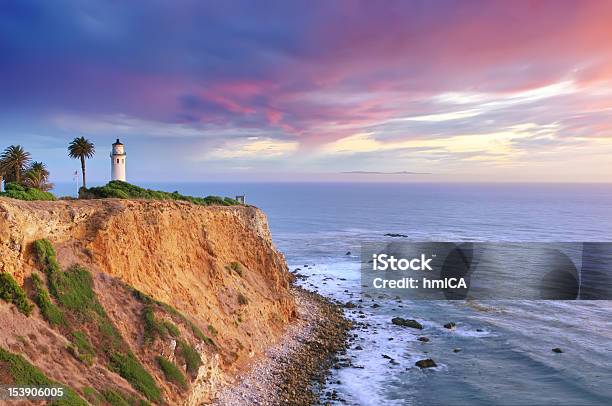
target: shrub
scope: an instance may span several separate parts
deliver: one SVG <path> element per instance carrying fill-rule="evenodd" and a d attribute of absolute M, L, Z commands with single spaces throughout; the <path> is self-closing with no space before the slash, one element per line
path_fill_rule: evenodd
<path fill-rule="evenodd" d="M 175 337 L 175 338 L 180 336 L 180 331 L 176 325 L 175 325 L 171 322 L 167 320 L 163 320 L 162 322 L 166 330 L 171 336 Z"/>
<path fill-rule="evenodd" d="M 72 340 L 73 345 L 69 347 L 71 352 L 76 358 L 87 365 L 92 366 L 95 355 L 95 352 L 91 344 L 88 339 L 86 334 L 80 331 L 76 331 L 72 333 Z"/>
<path fill-rule="evenodd" d="M 8 183 L 5 187 L 5 192 L 0 192 L 0 196 L 3 196 L 16 199 L 29 201 L 40 200 L 53 201 L 57 199 L 53 194 L 49 192 L 45 192 L 38 189 L 34 188 L 25 187 L 16 183 Z"/>
<path fill-rule="evenodd" d="M 105 389 L 102 393 L 106 402 L 113 406 L 130 406 L 130 403 L 118 392 L 114 390 L 110 389 Z"/>
<path fill-rule="evenodd" d="M 189 326 L 195 337 L 207 343 L 208 345 L 215 346 L 214 341 L 209 337 L 205 335 L 199 327 L 180 312 L 168 304 L 156 300 L 142 292 L 132 287 L 130 287 L 135 298 L 147 306 L 156 305 L 160 306 L 166 312 L 176 317 Z M 145 341 L 147 341 L 147 337 L 152 337 L 147 335 L 147 330 L 146 323 L 151 322 L 146 320 L 147 316 L 143 312 L 143 317 L 145 317 Z M 151 323 L 150 328 L 151 332 L 157 331 L 157 326 Z"/>
<path fill-rule="evenodd" d="M 93 289 L 93 279 L 91 273 L 85 268 L 78 266 L 73 266 L 66 271 L 52 272 L 48 277 L 51 291 L 61 305 L 72 312 L 87 316 L 91 316 L 92 312 L 102 316 L 106 316 L 105 312 L 99 302 Z"/>
<path fill-rule="evenodd" d="M 207 344 L 212 346 L 216 346 L 213 340 L 209 337 L 205 335 L 199 327 L 193 323 L 194 322 L 189 321 L 190 326 L 193 333 L 195 337 L 203 341 Z"/>
<path fill-rule="evenodd" d="M 88 401 L 93 405 L 96 406 L 102 406 L 105 400 L 103 396 L 97 391 L 92 387 L 84 387 L 82 390 L 85 398 Z"/>
<path fill-rule="evenodd" d="M 111 369 L 113 370 L 129 382 L 133 387 L 144 395 L 148 399 L 154 402 L 159 402 L 161 399 L 161 395 L 160 391 L 151 375 L 147 372 L 134 355 L 131 352 L 127 354 L 115 353 L 111 355 Z"/>
<path fill-rule="evenodd" d="M 98 323 L 98 327 L 103 340 L 105 345 L 104 351 L 108 353 L 116 349 L 121 347 L 122 343 L 122 338 L 119 332 L 116 328 L 112 323 L 108 317 L 100 317 Z"/>
<path fill-rule="evenodd" d="M 163 372 L 166 380 L 177 385 L 182 389 L 187 389 L 187 384 L 185 378 L 183 374 L 176 365 L 165 358 L 159 355 L 156 359 L 160 368 Z"/>
<path fill-rule="evenodd" d="M 243 306 L 248 304 L 248 300 L 246 296 L 244 294 L 240 293 L 238 295 L 238 303 Z"/>
<path fill-rule="evenodd" d="M 94 187 L 80 191 L 80 196 L 84 198 L 94 199 L 99 198 L 115 198 L 126 199 L 130 198 L 137 199 L 164 200 L 174 200 L 185 201 L 200 205 L 221 205 L 228 206 L 241 204 L 235 200 L 230 198 L 224 198 L 217 196 L 197 197 L 182 195 L 176 191 L 172 193 L 142 188 L 122 181 L 110 181 L 107 185 L 99 187 Z"/>
<path fill-rule="evenodd" d="M 213 325 L 208 325 L 208 331 L 214 336 L 215 336 L 219 333 L 218 332 Z"/>
<path fill-rule="evenodd" d="M 228 205 L 241 205 L 241 203 L 234 199 L 227 197 L 226 197 L 222 200 Z"/>
<path fill-rule="evenodd" d="M 88 406 L 87 402 L 77 395 L 74 391 L 67 387 L 51 380 L 41 371 L 30 363 L 20 355 L 11 353 L 0 347 L 0 369 L 3 373 L 8 375 L 14 385 L 29 386 L 63 386 L 65 391 L 64 397 L 53 402 L 54 406 Z"/>
<path fill-rule="evenodd" d="M 51 262 L 51 260 L 56 260 L 56 253 L 52 244 L 49 240 L 45 239 L 38 239 L 33 244 L 34 250 L 37 256 L 37 258 L 41 265 L 48 266 Z"/>
<path fill-rule="evenodd" d="M 243 269 L 242 265 L 238 262 L 233 262 L 229 264 L 230 270 L 231 270 L 235 272 L 241 277 L 242 277 L 244 272 Z"/>
<path fill-rule="evenodd" d="M 28 316 L 32 313 L 33 305 L 28 300 L 26 295 L 22 288 L 17 283 L 11 274 L 4 272 L 0 274 L 0 298 L 7 302 L 14 304 L 20 312 Z"/>
<path fill-rule="evenodd" d="M 195 348 L 194 348 L 187 343 L 181 340 L 177 341 L 177 347 L 178 347 L 186 364 L 187 370 L 191 375 L 195 376 L 197 373 L 199 368 L 202 364 L 202 361 L 200 355 Z"/>
<path fill-rule="evenodd" d="M 63 313 L 51 300 L 48 291 L 44 286 L 42 280 L 35 272 L 31 277 L 34 289 L 34 301 L 38 306 L 44 319 L 49 323 L 53 325 L 66 325 L 66 321 Z"/>
<path fill-rule="evenodd" d="M 142 313 L 144 324 L 144 341 L 147 343 L 152 343 L 155 339 L 157 337 L 164 339 L 169 335 L 176 337 L 180 337 L 180 330 L 171 322 L 167 320 L 158 320 L 155 316 L 152 305 L 146 305 L 143 309 L 143 313 Z"/>
<path fill-rule="evenodd" d="M 56 253 L 54 248 L 50 241 L 46 239 L 35 240 L 33 245 L 34 251 L 39 262 L 43 266 L 44 270 L 48 277 L 49 283 L 53 275 L 61 271 L 59 264 L 56 257 Z M 51 283 L 48 284 L 52 295 L 57 297 L 57 293 Z"/>
<path fill-rule="evenodd" d="M 26 191 L 26 188 L 22 185 L 16 182 L 10 182 L 5 185 L 5 192 L 22 192 Z"/>
<path fill-rule="evenodd" d="M 166 331 L 163 325 L 156 320 L 153 310 L 152 306 L 145 306 L 142 313 L 144 324 L 144 342 L 150 343 L 154 341 L 158 336 L 165 340 L 166 337 Z"/>

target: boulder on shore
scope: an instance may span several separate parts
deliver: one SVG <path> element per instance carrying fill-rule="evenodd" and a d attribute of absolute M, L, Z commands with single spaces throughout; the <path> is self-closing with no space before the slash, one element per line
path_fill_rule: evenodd
<path fill-rule="evenodd" d="M 391 320 L 392 324 L 404 327 L 408 327 L 418 329 L 423 329 L 423 326 L 418 321 L 411 319 L 405 319 L 400 317 L 396 317 Z"/>
<path fill-rule="evenodd" d="M 431 359 L 430 358 L 426 359 L 420 360 L 415 363 L 416 366 L 422 369 L 435 367 L 438 365 Z"/>

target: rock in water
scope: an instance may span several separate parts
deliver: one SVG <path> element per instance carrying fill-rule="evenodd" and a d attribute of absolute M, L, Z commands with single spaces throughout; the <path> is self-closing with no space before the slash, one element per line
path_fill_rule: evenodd
<path fill-rule="evenodd" d="M 350 301 L 348 302 L 343 306 L 348 309 L 352 309 L 356 307 L 356 305 L 352 302 Z"/>
<path fill-rule="evenodd" d="M 423 342 L 428 342 L 431 340 L 427 337 L 421 336 L 420 338 L 419 336 L 417 340 Z"/>
<path fill-rule="evenodd" d="M 558 348 L 553 348 L 552 351 L 556 353 L 563 353 L 563 350 L 562 349 L 557 347 Z"/>
<path fill-rule="evenodd" d="M 455 353 L 457 353 L 461 351 L 461 349 L 459 348 L 454 348 L 453 351 Z"/>
<path fill-rule="evenodd" d="M 348 253 L 347 251 L 345 255 L 349 256 L 350 254 L 351 256 L 351 252 L 349 250 Z"/>
<path fill-rule="evenodd" d="M 423 327 L 418 321 L 411 319 L 405 319 L 400 317 L 396 317 L 391 320 L 394 325 L 396 325 L 404 327 L 408 327 L 418 329 L 423 329 Z"/>
<path fill-rule="evenodd" d="M 422 359 L 424 360 L 420 360 L 415 363 L 416 366 L 422 369 L 435 367 L 438 365 L 431 359 Z"/>
<path fill-rule="evenodd" d="M 456 323 L 454 322 L 451 322 L 444 324 L 444 328 L 449 329 L 455 329 L 456 327 Z"/>

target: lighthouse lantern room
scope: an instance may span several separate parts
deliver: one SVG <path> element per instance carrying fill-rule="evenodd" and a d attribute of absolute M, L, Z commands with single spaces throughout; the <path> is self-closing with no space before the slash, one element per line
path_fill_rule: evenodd
<path fill-rule="evenodd" d="M 126 168 L 125 164 L 126 156 L 124 146 L 118 138 L 115 143 L 112 144 L 112 150 L 110 155 L 111 161 L 111 180 L 126 181 Z"/>

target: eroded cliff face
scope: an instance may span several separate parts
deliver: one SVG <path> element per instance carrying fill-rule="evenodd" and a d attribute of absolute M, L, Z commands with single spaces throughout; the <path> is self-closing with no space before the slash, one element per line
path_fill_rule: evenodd
<path fill-rule="evenodd" d="M 218 387 L 231 380 L 237 370 L 244 368 L 280 336 L 284 327 L 295 315 L 295 303 L 289 291 L 289 275 L 283 256 L 273 247 L 265 215 L 258 208 L 242 206 L 200 206 L 174 201 L 82 200 L 49 202 L 26 202 L 1 198 L 0 203 L 0 272 L 9 272 L 27 291 L 31 272 L 40 270 L 32 248 L 33 241 L 44 238 L 52 242 L 57 251 L 57 258 L 63 269 L 78 263 L 94 274 L 95 290 L 107 313 L 130 347 L 155 378 L 171 404 L 197 404 L 211 400 Z M 170 352 L 177 341 L 160 342 L 156 347 L 144 349 L 140 314 L 142 306 L 120 288 L 122 284 L 131 286 L 159 301 L 169 303 L 215 340 L 214 349 L 196 345 L 204 362 L 188 389 L 181 393 L 164 381 L 164 377 L 151 360 L 155 351 Z M 20 349 L 32 363 L 58 380 L 70 379 L 70 372 L 59 373 L 53 369 L 65 361 L 68 366 L 75 360 L 63 361 L 61 347 L 66 340 L 47 326 L 37 311 L 29 318 L 8 309 L 6 303 L 0 301 L 0 320 L 4 325 L 10 321 L 15 327 L 0 333 L 0 347 Z M 20 346 L 18 337 L 33 336 L 29 341 L 44 340 L 52 357 L 38 354 L 36 348 Z M 104 371 L 96 374 L 124 389 L 130 387 L 124 380 L 101 365 L 93 365 Z M 95 374 L 83 373 L 74 379 L 76 389 L 93 384 Z"/>

